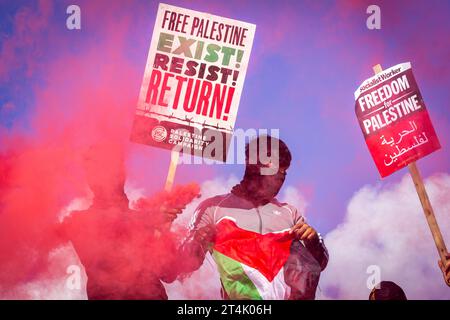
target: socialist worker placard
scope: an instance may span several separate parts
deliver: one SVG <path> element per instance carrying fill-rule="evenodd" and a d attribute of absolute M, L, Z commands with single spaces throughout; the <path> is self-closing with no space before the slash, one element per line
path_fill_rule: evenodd
<path fill-rule="evenodd" d="M 439 149 L 440 144 L 412 71 L 411 64 L 407 62 L 389 68 L 364 81 L 355 93 L 355 111 L 367 145 L 381 176 L 385 177 L 415 161 Z"/>

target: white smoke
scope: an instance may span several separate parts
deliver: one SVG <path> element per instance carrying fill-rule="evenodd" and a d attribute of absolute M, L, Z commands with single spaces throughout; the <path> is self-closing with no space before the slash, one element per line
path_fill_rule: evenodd
<path fill-rule="evenodd" d="M 298 189 L 292 186 L 284 186 L 281 194 L 279 198 L 280 202 L 284 202 L 294 206 L 301 215 L 306 216 L 306 209 L 308 205 L 308 203 L 305 198 L 299 191 Z"/>
<path fill-rule="evenodd" d="M 379 271 L 380 280 L 393 281 L 402 287 L 409 299 L 450 299 L 450 290 L 445 284 L 437 263 L 438 255 L 419 200 L 410 176 L 406 174 L 398 184 L 379 184 L 375 186 L 367 185 L 354 194 L 348 205 L 345 221 L 325 237 L 325 242 L 330 253 L 330 262 L 321 279 L 322 298 L 357 299 L 368 299 L 370 289 L 367 284 L 369 277 L 374 276 Z M 427 191 L 444 238 L 448 245 L 450 238 L 450 174 L 437 174 L 425 180 Z"/>
<path fill-rule="evenodd" d="M 0 285 L 0 299 L 7 299 L 20 300 L 24 299 L 45 300 L 78 300 L 87 299 L 86 288 L 86 283 L 87 277 L 85 273 L 84 268 L 78 258 L 71 244 L 67 244 L 53 250 L 49 254 L 49 263 L 47 271 L 39 274 L 39 278 L 17 286 L 14 290 L 2 291 Z"/>

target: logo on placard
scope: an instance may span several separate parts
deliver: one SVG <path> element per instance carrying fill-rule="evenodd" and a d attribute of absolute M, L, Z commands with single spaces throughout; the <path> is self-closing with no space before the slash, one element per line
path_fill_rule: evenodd
<path fill-rule="evenodd" d="M 161 142 L 165 140 L 167 136 L 167 131 L 165 127 L 161 126 L 155 126 L 152 130 L 151 134 L 154 141 L 155 140 L 157 142 Z"/>

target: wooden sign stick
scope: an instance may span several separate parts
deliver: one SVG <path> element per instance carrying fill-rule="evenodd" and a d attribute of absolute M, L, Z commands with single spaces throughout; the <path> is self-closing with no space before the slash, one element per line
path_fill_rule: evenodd
<path fill-rule="evenodd" d="M 432 207 L 427 194 L 423 181 L 415 161 L 407 165 L 412 178 L 424 212 L 426 218 L 441 260 L 444 266 L 447 259 L 448 252 L 444 241 Z M 375 74 L 380 73 L 382 70 L 381 64 L 378 64 L 373 67 Z M 450 279 L 445 283 L 450 287 Z"/>
<path fill-rule="evenodd" d="M 165 191 L 170 192 L 172 189 L 173 184 L 175 176 L 176 170 L 180 152 L 176 149 L 171 150 L 171 159 L 167 177 L 166 180 L 165 187 Z"/>

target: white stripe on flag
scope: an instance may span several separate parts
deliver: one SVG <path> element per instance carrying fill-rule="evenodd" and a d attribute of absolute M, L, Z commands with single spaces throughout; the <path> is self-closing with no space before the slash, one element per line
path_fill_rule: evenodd
<path fill-rule="evenodd" d="M 249 278 L 258 290 L 259 293 L 264 300 L 285 300 L 289 298 L 290 292 L 290 287 L 285 283 L 284 276 L 284 268 L 281 268 L 277 275 L 275 277 L 271 283 L 264 275 L 263 275 L 256 269 L 250 267 L 242 263 L 241 264 L 244 271 Z"/>

